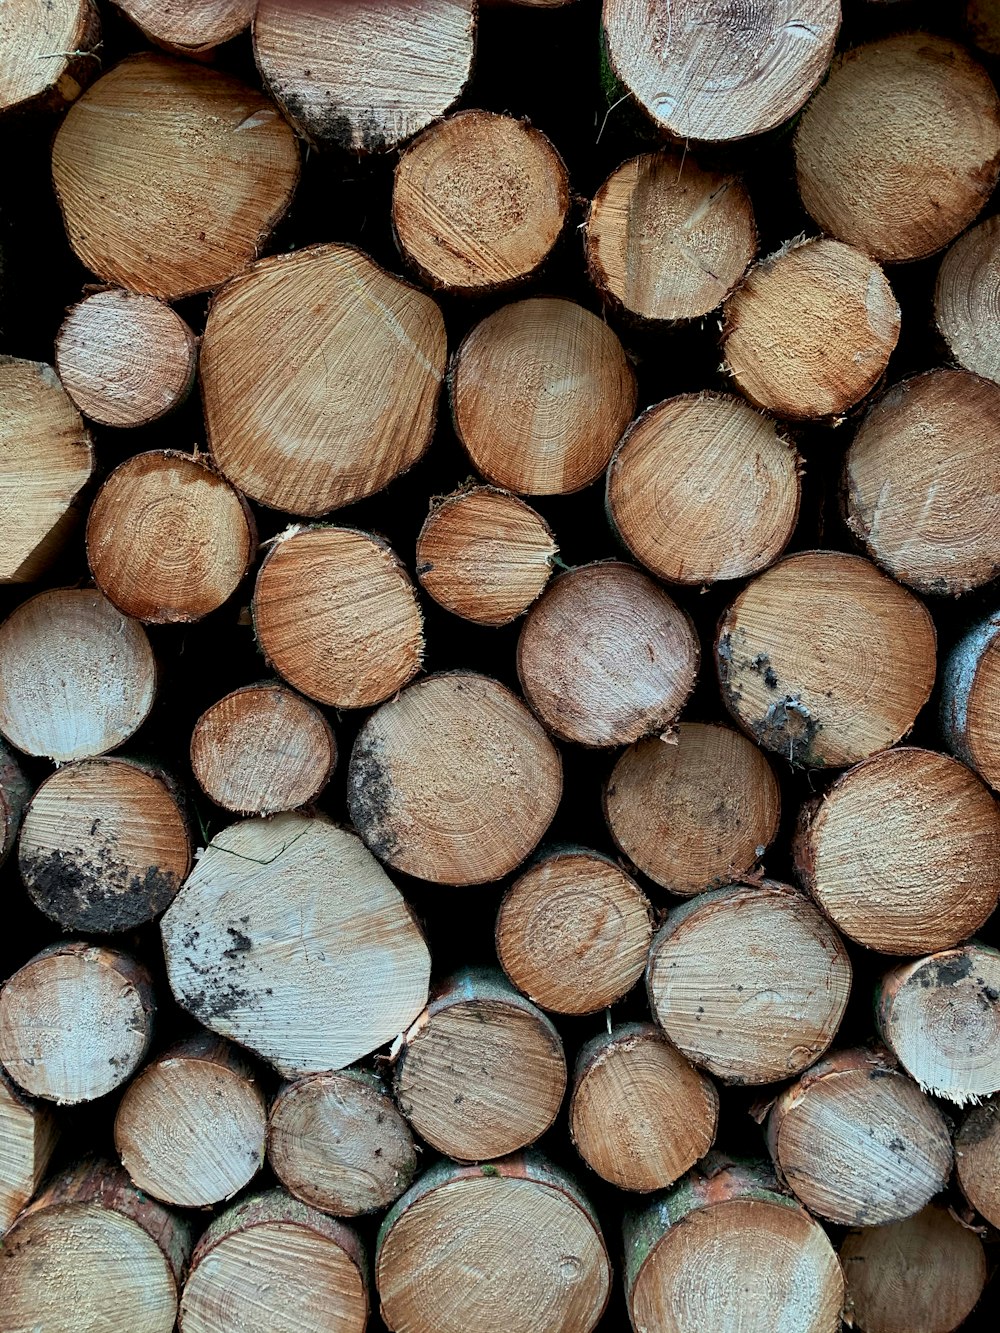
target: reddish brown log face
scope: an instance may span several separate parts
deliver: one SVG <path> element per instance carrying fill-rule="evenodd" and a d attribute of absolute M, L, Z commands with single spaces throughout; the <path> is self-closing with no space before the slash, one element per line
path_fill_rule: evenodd
<path fill-rule="evenodd" d="M 0 112 L 17 109 L 60 111 L 75 100 L 100 69 L 94 51 L 99 47 L 100 25 L 99 14 L 92 0 L 53 0 L 41 6 L 32 0 L 14 0 L 0 12 Z"/>

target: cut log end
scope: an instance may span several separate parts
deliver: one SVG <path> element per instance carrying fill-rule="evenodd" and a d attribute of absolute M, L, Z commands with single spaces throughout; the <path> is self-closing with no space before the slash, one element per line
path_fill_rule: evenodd
<path fill-rule="evenodd" d="M 0 740 L 0 866 L 4 862 L 14 847 L 24 814 L 31 796 L 31 786 L 19 763 L 7 746 Z"/>
<path fill-rule="evenodd" d="M 96 5 L 90 0 L 51 0 L 42 6 L 31 0 L 13 0 L 0 15 L 0 112 L 15 110 L 24 111 L 60 112 L 73 102 L 99 71 L 100 21 Z"/>
<path fill-rule="evenodd" d="M 962 1121 L 955 1139 L 955 1156 L 958 1182 L 966 1199 L 990 1225 L 996 1227 L 1000 1218 L 1000 1125 L 998 1121 L 999 1099 L 993 1098 L 986 1103 L 972 1107 Z"/>
<path fill-rule="evenodd" d="M 972 766 L 994 790 L 1000 790 L 1000 636 L 1000 618 L 991 615 L 971 628 L 955 647 L 942 668 L 941 727 L 946 745 L 964 762 Z"/>
<path fill-rule="evenodd" d="M 23 1208 L 34 1195 L 45 1173 L 57 1141 L 59 1131 L 54 1117 L 48 1108 L 24 1097 L 13 1082 L 0 1069 L 0 1238 L 6 1234 Z"/>
<path fill-rule="evenodd" d="M 238 36 L 249 27 L 255 10 L 255 0 L 182 0 L 115 0 L 116 4 L 149 39 L 167 50 L 196 58 L 207 56 L 218 46 Z"/>
<path fill-rule="evenodd" d="M 972 228 L 953 244 L 941 262 L 934 293 L 934 307 L 936 323 L 956 362 L 964 369 L 1000 384 L 1000 337 L 997 332 L 1000 315 L 1000 219 L 993 217 Z M 1000 22 L 1000 5 L 996 15 Z"/>

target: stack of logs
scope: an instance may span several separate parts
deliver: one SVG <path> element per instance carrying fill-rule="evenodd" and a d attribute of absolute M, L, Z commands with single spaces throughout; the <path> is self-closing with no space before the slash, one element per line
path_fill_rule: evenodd
<path fill-rule="evenodd" d="M 975 1321 L 1000 1223 L 1000 525 L 1000 216 L 988 215 L 1000 172 L 1000 4 L 792 0 L 534 0 L 477 9 L 476 0 L 121 0 L 9 0 L 0 6 L 0 109 L 11 156 L 0 241 L 0 858 L 6 858 L 0 1014 L 0 1333 L 591 1333 L 745 1333 L 946 1333 Z"/>

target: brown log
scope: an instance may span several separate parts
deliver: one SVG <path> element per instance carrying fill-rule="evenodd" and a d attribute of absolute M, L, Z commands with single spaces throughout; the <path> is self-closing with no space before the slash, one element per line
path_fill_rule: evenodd
<path fill-rule="evenodd" d="M 558 1013 L 583 1014 L 596 1012 L 620 1000 L 642 976 L 652 934 L 651 904 L 636 883 L 608 857 L 585 849 L 561 848 L 540 856 L 514 883 L 501 901 L 495 932 L 497 954 L 503 970 L 516 987 L 542 1008 Z"/>
<path fill-rule="evenodd" d="M 314 517 L 374 493 L 412 466 L 428 448 L 434 427 L 439 391 L 446 364 L 446 337 L 442 316 L 434 300 L 387 272 L 355 247 L 330 243 L 263 260 L 217 295 L 210 309 L 200 355 L 200 375 L 210 451 L 222 472 L 249 497 L 274 509 Z"/>
<path fill-rule="evenodd" d="M 780 1094 L 770 1112 L 767 1127 L 768 1147 L 776 1167 L 793 1192 L 810 1211 L 834 1223 L 857 1226 L 881 1226 L 914 1215 L 948 1184 L 954 1159 L 948 1124 L 934 1103 L 879 1050 L 850 1049 L 826 1057 Z"/>
<path fill-rule="evenodd" d="M 394 174 L 392 222 L 402 255 L 430 287 L 472 294 L 511 286 L 535 272 L 551 251 L 563 229 L 569 206 L 569 181 L 565 165 L 548 138 L 527 121 L 470 108 L 430 125 L 401 155 Z"/>
<path fill-rule="evenodd" d="M 249 27 L 255 8 L 254 0 L 113 0 L 116 4 L 149 40 L 169 51 L 195 58 L 202 58 L 211 53 L 214 48 L 238 36 Z"/>
<path fill-rule="evenodd" d="M 7 980 L 0 992 L 0 1061 L 11 1078 L 29 1094 L 64 1105 L 89 1101 L 104 1096 L 127 1081 L 145 1058 L 151 1039 L 154 1003 L 151 981 L 146 968 L 126 955 L 105 947 L 66 941 L 36 954 Z"/>
<path fill-rule="evenodd" d="M 271 1062 L 286 1077 L 344 1067 L 392 1039 L 419 1014 L 427 1000 L 430 960 L 426 944 L 403 898 L 358 838 L 323 818 L 284 813 L 271 819 L 252 819 L 230 825 L 213 838 L 161 923 L 166 966 L 173 995 L 204 1026 L 243 1045 Z"/>
<path fill-rule="evenodd" d="M 495 881 L 517 868 L 536 847 L 553 819 L 562 793 L 562 760 L 539 723 L 517 698 L 497 682 L 469 671 L 430 675 L 378 709 L 360 728 L 350 759 L 347 799 L 351 822 L 378 857 L 399 871 L 442 884 L 469 885 Z"/>
<path fill-rule="evenodd" d="M 696 319 L 715 309 L 732 291 L 757 253 L 757 231 L 751 199 L 739 177 L 700 165 L 694 156 L 668 149 L 631 158 L 620 165 L 601 186 L 590 205 L 584 235 L 589 275 L 600 293 L 628 313 L 646 321 Z"/>
<path fill-rule="evenodd" d="M 624 351 L 614 332 L 595 315 L 568 300 L 536 297 L 506 305 L 475 326 L 460 345 L 452 364 L 450 386 L 455 429 L 478 471 L 489 481 L 518 493 L 534 495 L 567 494 L 581 489 L 600 476 L 633 412 L 636 400 L 635 380 Z"/>
<path fill-rule="evenodd" d="M 900 334 L 900 311 L 892 289 L 881 268 L 863 252 L 841 242 L 821 237 L 792 242 L 754 267 L 724 306 L 722 348 L 728 369 L 740 390 L 758 407 L 790 419 L 838 418 L 863 399 L 881 379 Z"/>
<path fill-rule="evenodd" d="M 10 750 L 0 740 L 0 866 L 5 861 L 15 844 L 24 813 L 31 795 L 31 787 L 19 764 Z"/>
<path fill-rule="evenodd" d="M 974 769 L 995 790 L 1000 790 L 1000 659 L 999 648 L 1000 616 L 994 614 L 974 624 L 955 646 L 942 665 L 940 727 L 945 744 L 960 759 Z"/>
<path fill-rule="evenodd" d="M 719 1109 L 719 1096 L 711 1080 L 694 1068 L 664 1037 L 652 1023 L 627 1023 L 595 1037 L 582 1048 L 577 1061 L 569 1110 L 569 1131 L 574 1144 L 592 1170 L 620 1189 L 645 1193 L 670 1186 L 707 1153 L 715 1138 Z"/>
<path fill-rule="evenodd" d="M 479 624 L 499 626 L 511 623 L 541 595 L 550 577 L 558 549 L 553 533 L 541 515 L 516 496 L 491 486 L 471 486 L 457 491 L 433 506 L 418 535 L 416 549 L 416 574 L 424 590 L 446 610 Z"/>
<path fill-rule="evenodd" d="M 53 179 L 69 241 L 81 261 L 103 281 L 170 301 L 213 288 L 243 269 L 257 254 L 289 204 L 299 175 L 299 156 L 293 133 L 270 102 L 260 93 L 227 74 L 158 54 L 140 53 L 127 58 L 101 77 L 71 109 L 59 129 L 53 148 Z"/>
<path fill-rule="evenodd" d="M 97 6 L 90 0 L 54 0 L 40 5 L 34 0 L 11 0 L 0 16 L 0 113 L 12 110 L 24 111 L 61 112 L 80 95 L 83 89 L 100 71 L 99 50 L 101 25 Z"/>
<path fill-rule="evenodd" d="M 237 689 L 209 707 L 196 722 L 191 739 L 192 772 L 205 794 L 217 805 L 240 814 L 269 815 L 311 804 L 321 793 L 332 775 L 338 755 L 334 733 L 320 710 L 284 685 L 266 682 Z"/>
<path fill-rule="evenodd" d="M 122 615 L 100 593 L 89 589 L 53 589 L 38 594 L 20 605 L 0 626 L 0 733 L 26 754 L 46 756 L 58 762 L 99 755 L 126 742 L 146 719 L 153 704 L 156 686 L 156 667 L 149 642 L 141 624 Z"/>
<path fill-rule="evenodd" d="M 755 574 L 775 561 L 787 545 L 799 516 L 801 463 L 794 447 L 773 422 L 735 396 L 707 393 L 680 395 L 650 407 L 626 431 L 608 467 L 606 497 L 608 515 L 619 537 L 635 557 L 658 577 L 669 582 L 698 585 Z"/>
<path fill-rule="evenodd" d="M 793 1077 L 809 1066 L 829 1047 L 844 1015 L 851 984 L 852 966 L 839 936 L 803 894 L 786 885 L 765 881 L 753 887 L 738 885 L 702 894 L 672 911 L 654 939 L 647 969 L 647 984 L 652 1012 L 670 1040 L 694 1063 L 730 1084 L 765 1083 Z"/>
<path fill-rule="evenodd" d="M 881 263 L 928 257 L 945 246 L 975 218 L 996 185 L 1000 168 L 1000 100 L 986 71 L 956 42 L 923 32 L 905 32 L 845 51 L 834 60 L 831 73 L 802 116 L 795 137 L 796 170 L 802 202 L 823 231 L 868 253 Z M 898 170 L 903 159 L 914 163 L 910 173 Z"/>
<path fill-rule="evenodd" d="M 425 1173 L 389 1211 L 379 1231 L 374 1268 L 382 1316 L 389 1328 L 414 1333 L 527 1333 L 591 1333 L 603 1313 L 610 1292 L 612 1271 L 598 1219 L 573 1180 L 538 1154 L 528 1152 L 484 1166 L 460 1166 L 444 1161 Z"/>
<path fill-rule="evenodd" d="M 615 843 L 637 868 L 670 892 L 686 896 L 736 881 L 755 866 L 776 835 L 780 818 L 780 789 L 768 760 L 750 741 L 731 729 L 715 724 L 681 723 L 671 737 L 647 739 L 621 755 L 608 781 L 604 797 L 605 818 Z"/>
<path fill-rule="evenodd" d="M 845 459 L 845 482 L 848 524 L 865 545 L 874 559 L 896 578 L 923 593 L 957 595 L 990 581 L 1000 570 L 1000 387 L 963 370 L 941 369 L 921 374 L 894 387 L 865 415 Z"/>
<path fill-rule="evenodd" d="M 357 1068 L 310 1075 L 283 1084 L 272 1105 L 268 1126 L 268 1161 L 276 1176 L 290 1193 L 304 1202 L 336 1216 L 355 1216 L 386 1208 L 410 1186 L 417 1169 L 417 1151 L 410 1129 L 378 1076 Z"/>
<path fill-rule="evenodd" d="M 955 361 L 964 369 L 1000 384 L 1000 338 L 997 333 L 1000 278 L 1000 219 L 993 217 L 970 229 L 949 248 L 940 265 L 934 295 L 934 310 L 936 323 Z M 1000 5 L 996 15 L 1000 21 Z"/>
<path fill-rule="evenodd" d="M 1000 55 L 1000 6 L 996 0 L 967 0 L 965 8 L 965 25 L 972 42 L 982 51 L 991 56 Z"/>
<path fill-rule="evenodd" d="M 153 1060 L 129 1086 L 118 1108 L 114 1124 L 115 1147 L 134 1184 L 147 1194 L 166 1203 L 187 1208 L 203 1207 L 225 1200 L 247 1185 L 264 1163 L 267 1103 L 248 1062 L 222 1039 L 203 1033 L 175 1046 Z"/>
<path fill-rule="evenodd" d="M 424 649 L 423 618 L 410 577 L 390 546 L 382 538 L 351 528 L 318 526 L 289 529 L 275 540 L 257 576 L 252 605 L 254 626 L 262 652 L 275 672 L 308 697 L 337 708 L 372 707 L 400 691 L 421 669 Z"/>
<path fill-rule="evenodd" d="M 979 1236 L 956 1220 L 948 1209 L 935 1203 L 909 1219 L 885 1226 L 864 1228 L 849 1233 L 841 1246 L 840 1255 L 847 1286 L 847 1307 L 854 1326 L 862 1333 L 951 1333 L 962 1325 L 977 1303 L 985 1285 L 987 1273 L 985 1253 Z"/>
<path fill-rule="evenodd" d="M 980 929 L 996 908 L 1000 895 L 1000 808 L 985 786 L 963 765 L 949 757 L 913 746 L 875 754 L 840 777 L 820 803 L 804 807 L 794 851 L 799 878 L 828 917 L 850 938 L 879 953 L 908 955 L 934 952 L 960 943 Z"/>
<path fill-rule="evenodd" d="M 23 1208 L 35 1194 L 46 1171 L 58 1138 L 59 1130 L 54 1116 L 44 1104 L 34 1102 L 25 1097 L 13 1082 L 0 1069 L 0 1238 L 6 1234 Z"/>
<path fill-rule="evenodd" d="M 724 702 L 740 725 L 764 747 L 799 765 L 840 767 L 852 764 L 896 743 L 909 732 L 932 690 L 936 668 L 936 632 L 925 605 L 860 557 L 832 551 L 805 551 L 788 556 L 751 582 L 722 616 L 716 642 L 716 664 Z"/>
<path fill-rule="evenodd" d="M 89 433 L 50 365 L 44 363 L 0 356 L 0 506 L 4 514 L 4 539 L 0 552 L 0 584 L 30 582 L 41 576 L 60 550 L 72 528 L 76 516 L 74 502 L 91 477 L 95 463 Z"/>
<path fill-rule="evenodd" d="M 464 969 L 440 985 L 429 1005 L 402 1037 L 395 1072 L 395 1091 L 399 1107 L 417 1133 L 436 1150 L 458 1161 L 482 1161 L 501 1157 L 534 1143 L 552 1125 L 561 1106 L 567 1083 L 567 1067 L 560 1036 L 549 1019 L 518 992 L 495 970 Z"/>
<path fill-rule="evenodd" d="M 997 1116 L 1000 1103 L 996 1097 L 980 1105 L 975 1105 L 966 1112 L 955 1139 L 955 1154 L 958 1182 L 967 1200 L 994 1228 L 1000 1215 L 1000 1160 L 998 1153 L 998 1131 Z"/>

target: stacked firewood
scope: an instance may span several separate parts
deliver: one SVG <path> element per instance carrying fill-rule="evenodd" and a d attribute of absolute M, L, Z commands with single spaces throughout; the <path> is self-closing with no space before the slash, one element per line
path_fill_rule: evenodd
<path fill-rule="evenodd" d="M 0 6 L 0 110 L 7 154 L 0 242 L 0 850 L 6 920 L 0 951 L 0 1333 L 591 1333 L 836 1333 L 942 1333 L 977 1325 L 1000 1218 L 1000 434 L 1000 106 L 1000 4 L 808 0 L 521 0 L 175 0 L 9 0 Z"/>

